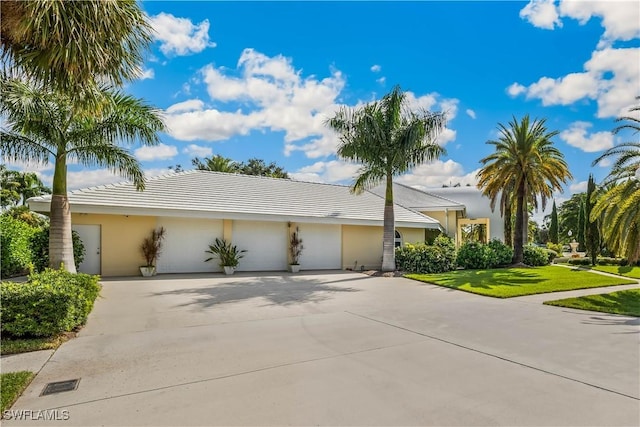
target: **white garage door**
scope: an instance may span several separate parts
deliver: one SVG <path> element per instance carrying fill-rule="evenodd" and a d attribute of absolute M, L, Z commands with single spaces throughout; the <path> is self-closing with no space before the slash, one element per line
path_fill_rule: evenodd
<path fill-rule="evenodd" d="M 303 224 L 298 224 L 299 231 L 299 235 L 303 242 L 303 250 L 300 258 L 301 270 L 326 269 L 341 269 L 341 225 L 313 224 Z"/>
<path fill-rule="evenodd" d="M 221 271 L 216 260 L 205 262 L 203 261 L 212 255 L 205 253 L 209 245 L 214 243 L 216 237 L 223 238 L 223 220 L 191 219 L 164 217 L 158 219 L 158 227 L 163 226 L 166 231 L 163 248 L 157 263 L 157 273 L 188 273 Z"/>
<path fill-rule="evenodd" d="M 288 235 L 286 223 L 272 222 L 240 221 L 234 220 L 232 230 L 232 242 L 240 249 L 245 249 L 248 251 L 240 261 L 237 270 L 240 271 L 275 271 L 287 269 L 287 261 Z"/>

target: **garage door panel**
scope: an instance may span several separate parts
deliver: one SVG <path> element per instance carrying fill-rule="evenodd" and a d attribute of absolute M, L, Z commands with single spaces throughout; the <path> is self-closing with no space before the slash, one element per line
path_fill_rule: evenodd
<path fill-rule="evenodd" d="M 303 250 L 300 259 L 301 269 L 305 270 L 322 269 L 340 269 L 342 264 L 341 255 L 341 225 L 325 224 L 312 224 L 300 223 L 298 226 L 300 238 L 303 240 Z"/>
<path fill-rule="evenodd" d="M 240 261 L 237 270 L 240 271 L 282 271 L 287 269 L 287 257 L 288 233 L 286 223 L 274 222 L 244 221 L 238 221 L 234 220 L 232 230 L 232 241 L 240 250 L 244 249 L 248 250 Z"/>
<path fill-rule="evenodd" d="M 210 255 L 204 252 L 214 242 L 216 237 L 223 238 L 223 220 L 191 219 L 163 217 L 158 219 L 158 227 L 164 227 L 166 231 L 163 248 L 157 263 L 157 273 L 185 273 L 208 272 L 217 272 L 221 270 L 215 260 L 204 262 Z"/>

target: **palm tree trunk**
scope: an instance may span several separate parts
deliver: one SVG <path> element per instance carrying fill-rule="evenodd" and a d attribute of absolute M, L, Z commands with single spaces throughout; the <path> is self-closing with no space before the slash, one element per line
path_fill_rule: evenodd
<path fill-rule="evenodd" d="M 383 233 L 383 248 L 382 271 L 386 272 L 395 271 L 395 228 L 394 217 L 393 194 L 393 187 L 392 174 L 387 172 L 384 214 Z"/>
<path fill-rule="evenodd" d="M 49 250 L 49 263 L 51 268 L 55 269 L 59 269 L 63 268 L 72 273 L 76 273 L 76 268 L 73 254 L 73 250 L 70 206 L 67 194 L 66 177 L 66 154 L 57 155 L 55 166 L 50 213 Z"/>
<path fill-rule="evenodd" d="M 513 260 L 514 264 L 522 263 L 523 259 L 524 229 L 524 207 L 526 195 L 525 194 L 525 190 L 524 181 L 518 185 L 517 189 L 516 212 L 514 242 L 514 255 Z"/>
<path fill-rule="evenodd" d="M 512 246 L 512 218 L 511 203 L 510 201 L 505 204 L 503 215 L 504 215 L 504 241 L 507 246 Z"/>

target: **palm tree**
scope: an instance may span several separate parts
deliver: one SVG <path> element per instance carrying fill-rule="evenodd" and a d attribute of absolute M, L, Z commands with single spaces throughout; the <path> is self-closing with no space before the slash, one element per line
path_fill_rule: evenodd
<path fill-rule="evenodd" d="M 525 115 L 519 122 L 514 117 L 507 126 L 498 123 L 499 138 L 486 143 L 495 146 L 495 152 L 481 160 L 483 166 L 479 174 L 482 188 L 489 189 L 490 193 L 513 182 L 513 195 L 516 205 L 514 244 L 514 263 L 522 263 L 523 256 L 524 235 L 527 231 L 528 224 L 524 217 L 528 217 L 528 200 L 538 209 L 538 195 L 544 210 L 547 201 L 552 195 L 554 190 L 562 191 L 562 187 L 572 176 L 561 152 L 553 146 L 551 138 L 559 132 L 547 130 L 544 119 L 531 122 L 529 116 Z"/>
<path fill-rule="evenodd" d="M 0 149 L 6 158 L 15 161 L 33 161 L 43 163 L 54 162 L 54 170 L 50 217 L 50 264 L 52 268 L 59 268 L 63 265 L 68 271 L 75 272 L 72 244 L 70 207 L 67 192 L 67 164 L 71 159 L 83 165 L 107 167 L 133 181 L 138 189 L 144 189 L 144 175 L 138 162 L 126 149 L 117 145 L 120 139 L 130 143 L 139 142 L 150 145 L 157 144 L 159 139 L 156 133 L 165 129 L 158 110 L 145 104 L 140 100 L 104 86 L 95 89 L 100 90 L 101 108 L 92 115 L 80 114 L 69 96 L 47 89 L 41 84 L 13 79 L 3 79 L 0 94 L 0 113 L 4 114 L 6 120 L 0 134 Z"/>
<path fill-rule="evenodd" d="M 609 248 L 620 254 L 626 256 L 630 263 L 637 262 L 640 257 L 640 142 L 632 141 L 619 144 L 607 150 L 593 162 L 593 166 L 606 158 L 615 158 L 612 168 L 603 185 L 609 187 L 598 196 L 598 198 L 591 215 L 592 221 L 600 217 L 602 222 L 602 233 Z M 640 133 L 640 119 L 630 116 L 624 116 L 615 120 L 627 122 L 613 129 L 614 135 L 624 130 L 631 130 L 633 136 Z M 640 105 L 631 108 L 630 112 L 640 111 Z"/>
<path fill-rule="evenodd" d="M 117 86 L 139 76 L 143 52 L 152 39 L 152 29 L 146 17 L 135 0 L 97 1 L 32 0 L 28 1 L 0 1 L 2 17 L 0 24 L 0 41 L 3 59 L 8 59 L 8 64 L 19 72 L 57 90 L 61 90 L 78 99 L 100 94 L 100 92 L 82 90 L 99 82 L 109 82 Z"/>
<path fill-rule="evenodd" d="M 239 169 L 239 164 L 230 158 L 228 158 L 218 154 L 210 157 L 206 157 L 202 160 L 197 157 L 191 160 L 194 167 L 198 170 L 202 170 L 219 172 L 232 173 L 238 173 Z"/>
<path fill-rule="evenodd" d="M 444 149 L 435 143 L 435 139 L 445 126 L 446 118 L 445 113 L 434 113 L 425 111 L 415 112 L 409 110 L 405 93 L 397 86 L 380 100 L 356 109 L 342 107 L 333 118 L 328 119 L 325 124 L 336 131 L 340 136 L 341 143 L 337 152 L 339 157 L 363 164 L 352 187 L 352 192 L 359 193 L 384 181 L 386 185 L 385 197 L 382 271 L 395 271 L 394 237 L 395 239 L 392 178 L 407 172 L 419 164 L 436 159 L 444 153 Z"/>
<path fill-rule="evenodd" d="M 21 172 L 15 171 L 15 179 L 19 186 L 18 186 L 17 190 L 21 197 L 23 206 L 25 206 L 28 198 L 51 193 L 51 189 L 44 185 L 35 172 Z"/>

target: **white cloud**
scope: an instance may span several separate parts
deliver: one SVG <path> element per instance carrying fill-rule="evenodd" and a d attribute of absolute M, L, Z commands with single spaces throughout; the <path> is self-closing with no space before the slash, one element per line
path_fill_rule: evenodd
<path fill-rule="evenodd" d="M 613 133 L 605 131 L 588 134 L 588 129 L 593 126 L 591 123 L 579 121 L 571 124 L 568 129 L 561 132 L 559 137 L 568 144 L 578 148 L 585 152 L 595 152 L 605 150 L 614 146 L 614 142 Z"/>
<path fill-rule="evenodd" d="M 141 80 L 152 79 L 156 76 L 155 75 L 154 69 L 150 69 L 142 69 L 141 72 L 139 79 Z"/>
<path fill-rule="evenodd" d="M 468 184 L 475 186 L 477 182 L 476 176 L 478 169 L 468 173 L 464 173 L 464 167 L 460 164 L 450 159 L 445 161 L 439 160 L 416 167 L 412 172 L 397 178 L 397 182 L 421 189 L 425 189 L 429 187 L 440 187 L 443 185 L 454 185 L 459 183 L 463 186 Z"/>
<path fill-rule="evenodd" d="M 640 57 L 640 48 L 607 48 L 594 51 L 590 60 L 585 63 L 583 72 L 571 73 L 563 77 L 557 78 L 542 77 L 536 82 L 526 87 L 514 82 L 507 90 L 512 97 L 525 92 L 528 99 L 535 98 L 540 99 L 545 106 L 554 105 L 569 105 L 583 99 L 589 99 L 596 100 L 598 105 L 597 117 L 602 118 L 619 116 L 626 112 L 633 103 L 640 83 L 640 67 L 638 67 L 638 57 Z"/>
<path fill-rule="evenodd" d="M 602 25 L 605 29 L 600 47 L 608 46 L 612 41 L 619 40 L 625 41 L 640 37 L 640 5 L 637 1 L 631 0 L 614 1 L 608 0 L 592 1 L 570 1 L 564 0 L 560 2 L 559 9 L 560 15 L 564 17 L 569 17 L 578 20 L 581 25 L 585 24 L 593 17 L 598 17 L 602 19 Z"/>
<path fill-rule="evenodd" d="M 468 109 L 465 111 L 467 115 L 473 119 L 476 119 L 476 115 L 475 111 L 471 109 Z"/>
<path fill-rule="evenodd" d="M 370 70 L 375 73 L 377 73 L 381 71 L 381 66 L 376 64 L 372 66 L 371 66 Z"/>
<path fill-rule="evenodd" d="M 553 29 L 557 26 L 562 26 L 556 7 L 553 0 L 531 0 L 520 12 L 520 17 L 526 20 L 538 28 Z"/>
<path fill-rule="evenodd" d="M 193 100 L 189 100 L 174 104 L 168 108 L 167 107 L 166 113 L 170 114 L 202 110 L 204 106 L 204 102 L 200 100 L 196 99 L 191 99 Z"/>
<path fill-rule="evenodd" d="M 335 114 L 341 105 L 338 99 L 345 85 L 345 79 L 340 71 L 333 69 L 327 77 L 322 78 L 315 76 L 303 77 L 301 71 L 294 68 L 292 60 L 281 55 L 270 57 L 251 49 L 245 49 L 240 56 L 236 71 L 208 65 L 199 71 L 212 102 L 216 107 L 206 107 L 202 101 L 190 100 L 170 106 L 166 111 L 166 122 L 173 137 L 180 140 L 189 141 L 199 140 L 212 141 L 224 140 L 236 135 L 247 135 L 252 131 L 284 132 L 284 154 L 289 155 L 295 151 L 302 151 L 307 158 L 318 158 L 335 154 L 339 141 L 338 135 L 324 125 L 324 121 Z M 408 91 L 407 96 L 413 110 L 418 108 L 447 110 L 450 120 L 456 116 L 458 99 L 441 99 L 437 93 L 419 96 Z M 443 144 L 455 138 L 455 131 L 447 129 L 439 139 Z M 364 102 L 358 102 L 356 106 L 362 106 Z"/>
<path fill-rule="evenodd" d="M 386 77 L 382 76 L 384 77 L 381 77 L 377 79 L 376 78 L 376 82 L 382 85 L 384 85 L 386 82 Z"/>
<path fill-rule="evenodd" d="M 188 18 L 179 18 L 167 13 L 161 13 L 149 18 L 152 26 L 155 31 L 155 38 L 161 42 L 160 49 L 164 55 L 170 56 L 173 55 L 181 56 L 188 55 L 200 52 L 209 47 L 214 47 L 217 45 L 210 41 L 208 32 L 210 24 L 206 19 L 198 24 L 193 24 Z"/>
<path fill-rule="evenodd" d="M 199 157 L 205 157 L 210 156 L 214 153 L 211 147 L 205 147 L 193 144 L 190 144 L 181 151 L 184 153 L 192 156 Z"/>
<path fill-rule="evenodd" d="M 144 146 L 139 148 L 134 151 L 134 155 L 141 161 L 145 161 L 166 160 L 175 157 L 178 153 L 176 146 L 169 146 L 161 143 L 161 144 L 154 146 Z"/>
<path fill-rule="evenodd" d="M 571 193 L 575 193 L 586 192 L 587 190 L 588 181 L 579 181 L 581 182 L 576 182 L 572 183 L 569 187 Z"/>
<path fill-rule="evenodd" d="M 341 160 L 333 160 L 325 162 L 321 161 L 301 168 L 297 171 L 289 174 L 295 180 L 315 182 L 334 183 L 343 182 L 349 184 L 355 177 L 361 165 Z"/>
<path fill-rule="evenodd" d="M 527 88 L 524 86 L 516 82 L 511 85 L 507 88 L 507 92 L 510 96 L 514 97 L 526 92 Z"/>

